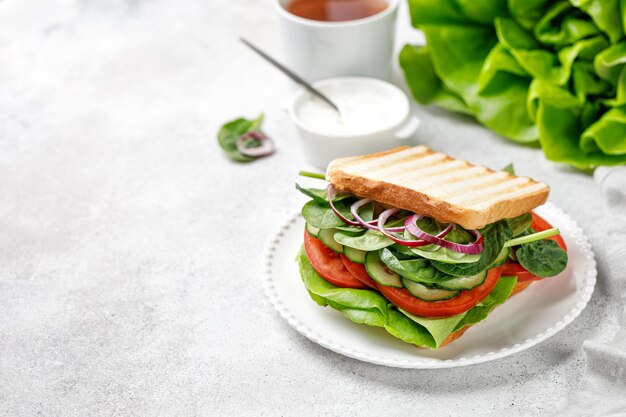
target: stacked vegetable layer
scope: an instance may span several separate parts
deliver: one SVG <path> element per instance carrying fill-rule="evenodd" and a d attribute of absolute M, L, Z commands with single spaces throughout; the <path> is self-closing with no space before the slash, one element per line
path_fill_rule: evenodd
<path fill-rule="evenodd" d="M 626 1 L 613 0 L 409 0 L 413 24 L 424 32 L 427 42 L 426 46 L 405 46 L 400 55 L 400 62 L 413 95 L 420 103 L 431 103 L 454 111 L 472 115 L 487 127 L 512 140 L 523 143 L 539 143 L 548 159 L 588 170 L 600 165 L 626 164 Z"/>
<path fill-rule="evenodd" d="M 535 215 L 528 214 L 490 224 L 480 230 L 466 230 L 457 225 L 445 224 L 395 208 L 385 208 L 373 201 L 359 198 L 347 193 L 337 193 L 330 184 L 327 190 L 296 187 L 312 199 L 301 209 L 306 225 L 303 248 L 298 256 L 302 279 L 312 299 L 322 306 L 329 305 L 356 322 L 385 328 L 391 334 L 407 342 L 434 349 L 439 347 L 451 334 L 485 319 L 494 307 L 506 301 L 518 283 L 525 283 L 561 273 L 567 264 L 565 245 L 555 229 Z"/>

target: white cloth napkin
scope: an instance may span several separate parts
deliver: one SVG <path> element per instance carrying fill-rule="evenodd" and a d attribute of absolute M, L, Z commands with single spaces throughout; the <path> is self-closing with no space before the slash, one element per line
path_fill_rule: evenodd
<path fill-rule="evenodd" d="M 605 202 L 605 224 L 607 225 L 605 247 L 597 248 L 605 254 L 605 275 L 598 279 L 604 279 L 608 292 L 617 295 L 622 308 L 620 323 L 620 329 L 612 341 L 603 344 L 589 340 L 584 342 L 583 349 L 587 357 L 587 369 L 581 380 L 579 388 L 572 396 L 567 410 L 564 415 L 571 416 L 626 416 L 626 167 L 609 168 L 601 167 L 596 170 L 594 178 L 602 189 Z"/>

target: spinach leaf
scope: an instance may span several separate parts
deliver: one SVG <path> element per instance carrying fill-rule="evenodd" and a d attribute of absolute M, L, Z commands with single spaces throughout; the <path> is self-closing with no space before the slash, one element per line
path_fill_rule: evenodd
<path fill-rule="evenodd" d="M 451 264 L 468 263 L 475 263 L 481 258 L 480 254 L 469 255 L 458 252 L 436 245 L 428 245 L 423 247 L 417 247 L 411 248 L 412 252 L 422 257 L 430 260 L 443 262 Z"/>
<path fill-rule="evenodd" d="M 461 277 L 476 275 L 490 267 L 495 261 L 502 250 L 505 242 L 511 238 L 512 232 L 505 220 L 502 220 L 486 226 L 481 232 L 484 237 L 484 249 L 478 261 L 471 263 L 451 263 L 435 260 L 431 262 L 434 267 L 443 272 L 450 275 Z"/>
<path fill-rule="evenodd" d="M 549 277 L 557 275 L 563 271 L 567 267 L 568 256 L 566 251 L 559 247 L 555 241 L 545 239 L 521 245 L 516 251 L 516 255 L 520 264 L 531 273 L 540 277 Z"/>
<path fill-rule="evenodd" d="M 318 202 L 324 203 L 328 203 L 327 193 L 326 189 L 306 188 L 302 187 L 296 183 L 296 189 L 305 195 L 309 197 Z M 348 193 L 337 193 L 333 199 L 333 203 L 334 202 L 340 201 L 353 196 Z"/>
<path fill-rule="evenodd" d="M 386 264 L 389 269 L 410 280 L 427 284 L 431 284 L 455 278 L 440 271 L 433 267 L 430 262 L 426 259 L 421 258 L 405 260 L 400 260 L 392 251 L 387 248 L 385 248 L 379 251 L 379 256 L 382 262 Z"/>
<path fill-rule="evenodd" d="M 502 169 L 502 171 L 507 172 L 513 175 L 515 175 L 514 165 L 511 163 L 510 163 Z"/>
<path fill-rule="evenodd" d="M 423 257 L 416 254 L 411 251 L 411 248 L 402 245 L 396 244 L 394 244 L 394 245 L 390 247 L 395 257 L 401 260 L 415 259 L 419 259 Z"/>
<path fill-rule="evenodd" d="M 357 236 L 351 236 L 341 232 L 335 233 L 334 237 L 337 242 L 345 246 L 364 251 L 373 251 L 382 249 L 395 243 L 377 231 L 373 230 L 367 230 L 364 234 Z"/>
<path fill-rule="evenodd" d="M 339 217 L 338 218 L 335 214 L 328 204 L 329 203 L 321 203 L 315 200 L 311 200 L 304 205 L 302 209 L 302 215 L 306 222 L 317 228 L 324 229 L 333 228 L 346 225 Z M 343 202 L 338 202 L 334 205 L 343 215 L 350 216 L 349 210 Z"/>
<path fill-rule="evenodd" d="M 473 236 L 468 232 L 459 226 L 457 225 L 452 231 L 445 236 L 445 240 L 461 244 L 466 244 L 473 241 Z"/>
<path fill-rule="evenodd" d="M 512 237 L 516 237 L 521 235 L 528 230 L 532 222 L 532 215 L 528 212 L 517 217 L 507 220 L 507 222 L 512 231 Z"/>
<path fill-rule="evenodd" d="M 345 234 L 352 236 L 360 235 L 364 233 L 366 229 L 356 226 L 351 226 L 346 224 L 343 226 L 339 226 L 335 228 L 339 231 L 343 232 Z"/>
<path fill-rule="evenodd" d="M 256 159 L 242 154 L 237 150 L 236 143 L 238 138 L 247 132 L 259 130 L 264 116 L 263 113 L 253 120 L 250 120 L 243 118 L 236 119 L 223 125 L 217 135 L 218 142 L 222 148 L 231 159 L 240 162 L 249 162 Z"/>

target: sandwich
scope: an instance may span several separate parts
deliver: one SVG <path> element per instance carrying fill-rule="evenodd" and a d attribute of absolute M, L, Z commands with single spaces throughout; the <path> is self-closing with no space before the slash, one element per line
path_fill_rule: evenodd
<path fill-rule="evenodd" d="M 485 319 L 493 309 L 535 282 L 557 275 L 565 269 L 568 261 L 566 246 L 558 230 L 531 210 L 547 201 L 549 188 L 546 184 L 515 175 L 512 170 L 496 171 L 436 152 L 424 146 L 403 147 L 368 155 L 336 159 L 329 164 L 326 174 L 300 173 L 328 181 L 326 188 L 297 188 L 311 199 L 301 208 L 305 224 L 303 245 L 297 257 L 301 278 L 313 301 L 322 306 L 329 306 L 356 323 L 384 328 L 391 335 L 422 348 L 438 349 L 457 339 L 473 325 Z"/>

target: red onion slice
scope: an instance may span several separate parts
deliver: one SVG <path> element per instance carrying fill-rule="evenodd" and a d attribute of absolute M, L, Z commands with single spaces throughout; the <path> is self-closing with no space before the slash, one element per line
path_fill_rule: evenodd
<path fill-rule="evenodd" d="M 334 205 L 333 200 L 337 192 L 335 188 L 332 184 L 329 184 L 327 188 L 327 198 L 329 202 L 331 208 L 337 217 L 338 217 L 345 223 L 352 226 L 362 226 L 358 222 L 350 220 L 343 215 Z"/>
<path fill-rule="evenodd" d="M 250 131 L 239 137 L 236 142 L 237 151 L 243 155 L 256 158 L 272 154 L 275 150 L 273 142 L 268 136 L 259 131 Z M 251 147 L 246 147 L 245 144 L 249 141 L 254 141 L 259 143 L 259 146 Z"/>
<path fill-rule="evenodd" d="M 367 199 L 362 199 L 352 204 L 350 209 L 351 213 L 361 227 L 364 227 L 373 230 L 379 230 L 376 224 L 378 222 L 374 221 L 367 222 L 361 218 L 358 212 L 361 207 L 371 202 L 371 199 L 365 198 Z"/>
<path fill-rule="evenodd" d="M 391 208 L 386 210 L 381 213 L 376 221 L 379 230 L 384 234 L 386 232 L 401 233 L 405 231 L 405 227 L 403 226 L 385 228 L 384 225 L 387 222 L 388 218 L 394 215 L 401 210 L 397 208 Z M 383 214 L 389 212 L 383 219 L 381 224 L 381 218 Z"/>
<path fill-rule="evenodd" d="M 354 218 L 358 221 L 360 226 L 373 230 L 382 231 L 380 230 L 379 221 L 380 217 L 371 221 L 364 221 L 358 213 L 359 209 L 363 206 L 371 202 L 371 199 L 361 199 L 353 204 L 351 207 L 351 212 Z M 384 229 L 388 232 L 402 232 L 406 229 L 403 225 L 398 227 L 392 227 Z M 388 210 L 395 210 L 394 214 L 401 210 L 393 208 Z"/>
<path fill-rule="evenodd" d="M 455 224 L 450 223 L 444 230 L 436 235 L 437 238 L 443 238 L 453 230 L 456 226 Z"/>
<path fill-rule="evenodd" d="M 443 232 L 435 236 L 425 232 L 417 226 L 417 222 L 422 216 L 415 214 L 405 219 L 405 225 L 408 231 L 415 236 L 428 242 L 463 254 L 481 254 L 484 248 L 483 238 L 478 230 L 469 231 L 476 237 L 476 241 L 468 244 L 460 244 L 444 240 L 441 236 L 440 236 Z M 450 224 L 447 229 L 449 233 L 454 226 Z"/>
<path fill-rule="evenodd" d="M 354 221 L 350 220 L 343 215 L 334 205 L 333 200 L 337 193 L 337 191 L 333 185 L 329 184 L 327 188 L 327 198 L 329 202 L 331 208 L 337 217 L 338 217 L 345 223 L 352 226 L 371 228 L 367 226 L 363 226 L 359 221 Z M 368 222 L 364 222 L 370 225 L 374 225 L 378 222 L 375 220 Z"/>
<path fill-rule="evenodd" d="M 377 225 L 380 232 L 386 237 L 398 244 L 409 247 L 415 247 L 428 245 L 429 243 L 423 240 L 409 240 L 398 237 L 389 232 L 396 231 L 393 229 L 402 229 L 397 231 L 403 231 L 405 227 L 399 228 L 385 228 L 384 225 L 388 219 L 390 217 L 397 213 L 400 210 L 396 208 L 392 208 L 384 211 L 379 216 Z"/>

